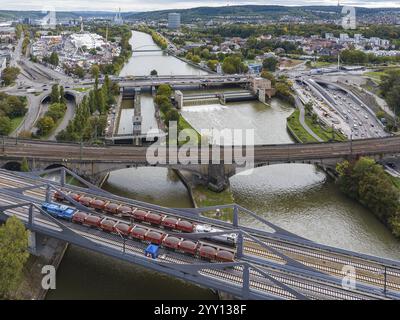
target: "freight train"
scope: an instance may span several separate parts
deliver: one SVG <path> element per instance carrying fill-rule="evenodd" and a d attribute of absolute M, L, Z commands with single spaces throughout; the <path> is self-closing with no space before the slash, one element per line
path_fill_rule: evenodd
<path fill-rule="evenodd" d="M 138 208 L 133 208 L 124 204 L 119 204 L 70 192 L 66 192 L 67 195 L 73 199 L 86 207 L 91 208 L 104 213 L 132 219 L 137 222 L 149 224 L 153 226 L 157 226 L 169 230 L 174 230 L 185 233 L 191 233 L 218 232 L 224 230 L 211 227 L 211 226 L 199 224 L 171 216 L 142 210 Z M 237 234 L 228 234 L 224 235 L 212 236 L 205 238 L 211 241 L 216 242 L 233 247 L 235 247 L 237 243 Z M 54 199 L 58 202 L 65 202 L 66 200 L 64 196 L 59 192 L 54 192 Z"/>
<path fill-rule="evenodd" d="M 114 220 L 109 218 L 85 213 L 69 207 L 65 205 L 61 205 L 53 203 L 43 203 L 40 208 L 57 219 L 62 219 L 89 227 L 96 228 L 106 232 L 117 234 L 136 240 L 142 241 L 161 246 L 169 250 L 180 252 L 211 261 L 222 262 L 233 262 L 235 257 L 234 252 L 217 246 L 210 245 L 201 241 L 192 241 L 181 237 L 171 236 L 159 230 L 135 224 L 131 225 L 118 220 Z"/>

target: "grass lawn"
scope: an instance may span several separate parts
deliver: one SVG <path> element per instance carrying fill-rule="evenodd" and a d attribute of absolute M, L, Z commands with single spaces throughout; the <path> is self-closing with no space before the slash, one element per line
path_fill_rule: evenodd
<path fill-rule="evenodd" d="M 307 132 L 304 128 L 300 123 L 299 119 L 300 111 L 301 110 L 297 109 L 292 113 L 292 115 L 287 118 L 287 125 L 297 137 L 300 141 L 297 141 L 303 143 L 317 142 L 317 140 Z"/>
<path fill-rule="evenodd" d="M 325 141 L 328 141 L 332 139 L 332 128 L 327 128 L 323 127 L 319 124 L 314 124 L 311 118 L 306 116 L 305 119 L 306 124 L 310 127 L 312 131 Z M 347 139 L 345 136 L 340 133 L 336 131 L 334 137 L 335 141 L 346 141 Z"/>
<path fill-rule="evenodd" d="M 210 190 L 205 186 L 200 185 L 193 188 L 193 192 L 194 200 L 198 207 L 204 207 L 220 205 L 233 204 L 235 203 L 231 190 L 228 188 L 222 192 L 218 193 L 214 192 Z M 221 211 L 222 215 L 221 217 L 216 217 L 216 211 L 208 212 L 204 212 L 203 215 L 212 218 L 217 218 L 226 221 L 232 221 L 233 217 L 233 209 L 224 209 Z"/>
<path fill-rule="evenodd" d="M 293 131 L 300 141 L 299 142 L 303 143 L 318 142 L 315 138 L 309 134 L 301 124 L 299 118 L 300 114 L 300 110 L 296 109 L 293 113 L 287 120 L 287 124 L 289 128 Z M 328 141 L 332 139 L 332 128 L 325 128 L 318 124 L 314 124 L 311 118 L 306 116 L 305 119 L 306 123 L 314 133 L 320 137 L 324 141 Z M 348 139 L 339 132 L 335 131 L 335 141 L 345 141 Z"/>
<path fill-rule="evenodd" d="M 23 120 L 24 120 L 25 116 L 21 116 L 23 117 L 19 117 L 11 119 L 11 122 L 12 128 L 11 132 L 13 132 L 19 127 Z"/>
<path fill-rule="evenodd" d="M 379 71 L 376 71 L 372 72 L 367 72 L 362 75 L 367 76 L 373 79 L 378 82 L 382 81 L 381 80 L 381 77 L 385 75 L 386 73 L 387 72 Z"/>
<path fill-rule="evenodd" d="M 312 62 L 312 67 L 318 68 L 331 66 L 336 64 L 331 62 L 315 61 L 317 62 Z"/>
<path fill-rule="evenodd" d="M 88 87 L 89 88 L 77 88 L 73 89 L 74 91 L 81 92 L 86 92 L 92 89 Z"/>

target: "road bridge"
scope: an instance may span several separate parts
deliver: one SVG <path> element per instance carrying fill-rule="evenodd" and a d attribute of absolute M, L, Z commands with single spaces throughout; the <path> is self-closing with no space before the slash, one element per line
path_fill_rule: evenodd
<path fill-rule="evenodd" d="M 60 168 L 60 183 L 28 174 L 16 173 L 0 170 L 0 220 L 4 221 L 11 216 L 17 216 L 31 232 L 30 241 L 30 248 L 33 253 L 40 254 L 41 239 L 51 237 L 94 251 L 203 286 L 226 292 L 240 298 L 247 299 L 394 299 L 400 299 L 400 262 L 348 251 L 319 244 L 293 234 L 271 223 L 239 205 L 221 206 L 198 209 L 174 209 L 162 207 L 117 196 L 97 188 L 65 168 Z M 45 201 L 52 201 L 55 192 L 64 195 L 68 205 L 84 213 L 129 224 L 134 223 L 129 219 L 96 211 L 71 198 L 70 192 L 143 210 L 184 220 L 200 225 L 209 225 L 218 230 L 211 233 L 181 233 L 160 227 L 147 225 L 143 222 L 138 223 L 143 228 L 155 228 L 162 233 L 213 246 L 219 246 L 209 240 L 210 235 L 236 234 L 238 239 L 233 262 L 210 262 L 175 251 L 162 249 L 157 259 L 147 258 L 143 253 L 147 243 L 116 234 L 53 218 L 41 209 L 41 204 Z M 231 209 L 233 213 L 232 222 L 225 222 L 205 217 L 201 213 L 214 211 L 217 209 Z M 342 285 L 342 277 L 347 274 L 342 270 L 350 265 L 355 268 L 356 287 L 347 287 Z M 249 215 L 264 225 L 267 231 L 242 226 L 240 220 L 241 215 Z M 65 174 L 74 175 L 85 187 L 79 187 L 66 184 Z M 47 172 L 54 173 L 56 169 Z"/>
<path fill-rule="evenodd" d="M 368 139 L 343 142 L 300 144 L 263 145 L 239 147 L 225 146 L 215 146 L 203 147 L 193 146 L 189 149 L 176 148 L 155 144 L 149 147 L 123 146 L 95 146 L 72 143 L 58 143 L 47 141 L 14 139 L 3 137 L 1 149 L 0 165 L 4 168 L 19 164 L 26 157 L 32 170 L 41 170 L 55 165 L 64 166 L 93 181 L 100 181 L 108 172 L 129 167 L 150 166 L 160 166 L 190 170 L 203 178 L 205 182 L 219 186 L 225 183 L 229 177 L 235 175 L 237 171 L 251 168 L 283 163 L 299 163 L 318 164 L 326 168 L 334 168 L 337 163 L 345 159 L 352 159 L 364 156 L 370 156 L 377 160 L 396 155 L 400 153 L 400 137 L 395 136 L 391 137 Z"/>

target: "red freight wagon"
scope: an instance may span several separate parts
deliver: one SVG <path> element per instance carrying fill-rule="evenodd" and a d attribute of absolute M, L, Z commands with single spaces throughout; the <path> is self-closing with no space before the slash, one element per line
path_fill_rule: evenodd
<path fill-rule="evenodd" d="M 160 214 L 150 213 L 144 217 L 145 221 L 150 223 L 153 224 L 160 225 L 162 218 L 162 216 L 158 215 Z"/>
<path fill-rule="evenodd" d="M 145 236 L 148 230 L 143 228 L 137 227 L 136 227 L 131 230 L 131 236 L 134 238 L 142 240 L 145 240 Z"/>
<path fill-rule="evenodd" d="M 132 228 L 132 227 L 126 224 L 122 223 L 118 223 L 115 227 L 115 229 L 121 233 L 122 234 L 126 236 L 128 236 L 129 235 Z"/>
<path fill-rule="evenodd" d="M 171 217 L 166 217 L 161 221 L 161 225 L 167 228 L 174 229 L 176 226 L 178 222 L 179 221 L 175 218 Z"/>
<path fill-rule="evenodd" d="M 221 251 L 218 251 L 216 256 L 216 260 L 224 262 L 234 262 L 234 254 L 232 252 L 224 250 L 219 250 Z"/>
<path fill-rule="evenodd" d="M 127 215 L 131 215 L 132 211 L 132 209 L 130 207 L 126 206 L 120 206 L 117 210 L 118 214 Z"/>
<path fill-rule="evenodd" d="M 166 248 L 174 249 L 175 250 L 179 248 L 179 244 L 181 240 L 181 239 L 171 236 L 169 236 L 165 238 L 164 237 L 163 244 Z"/>
<path fill-rule="evenodd" d="M 193 224 L 189 222 L 184 220 L 181 220 L 177 222 L 176 229 L 182 231 L 182 232 L 191 233 L 194 231 L 194 226 Z"/>
<path fill-rule="evenodd" d="M 113 214 L 117 214 L 117 212 L 119 205 L 114 203 L 109 203 L 105 205 L 104 210 L 109 213 Z"/>
<path fill-rule="evenodd" d="M 196 253 L 197 244 L 192 241 L 188 240 L 183 240 L 179 245 L 179 249 L 186 253 L 191 253 L 189 254 L 195 255 Z"/>
<path fill-rule="evenodd" d="M 90 204 L 93 200 L 93 198 L 89 197 L 81 197 L 80 199 L 79 197 L 79 201 L 82 205 L 86 206 L 89 206 Z"/>
<path fill-rule="evenodd" d="M 77 223 L 81 223 L 81 224 L 85 222 L 85 219 L 89 216 L 86 213 L 82 212 L 77 212 L 73 215 L 72 220 L 73 222 Z"/>
<path fill-rule="evenodd" d="M 61 193 L 57 191 L 57 192 L 54 193 L 54 199 L 57 201 L 64 201 L 65 198 L 64 197 Z"/>
<path fill-rule="evenodd" d="M 148 213 L 144 211 L 140 210 L 136 210 L 133 214 L 133 216 L 135 220 L 144 221 L 146 216 Z"/>
<path fill-rule="evenodd" d="M 98 227 L 100 226 L 101 218 L 96 216 L 88 216 L 85 220 L 84 224 L 91 226 Z"/>
<path fill-rule="evenodd" d="M 214 248 L 209 246 L 203 246 L 199 249 L 199 253 L 200 257 L 205 258 L 211 260 L 215 259 L 217 252 L 218 251 Z"/>
<path fill-rule="evenodd" d="M 91 207 L 98 210 L 103 210 L 105 206 L 105 202 L 101 200 L 97 199 L 95 200 L 93 200 L 90 204 Z"/>
<path fill-rule="evenodd" d="M 153 231 L 149 231 L 145 236 L 145 240 L 148 241 L 149 241 L 153 244 L 161 245 L 163 239 L 165 236 L 164 234 Z"/>
<path fill-rule="evenodd" d="M 114 232 L 115 230 L 114 231 L 114 226 L 116 222 L 111 220 L 107 220 L 105 219 L 101 222 L 100 226 L 102 230 L 103 229 L 105 231 L 110 232 Z"/>

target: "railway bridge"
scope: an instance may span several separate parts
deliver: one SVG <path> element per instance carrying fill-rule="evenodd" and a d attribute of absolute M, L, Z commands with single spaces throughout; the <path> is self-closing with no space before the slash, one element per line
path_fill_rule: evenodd
<path fill-rule="evenodd" d="M 286 163 L 298 163 L 317 164 L 326 169 L 334 168 L 336 164 L 344 159 L 350 159 L 368 155 L 378 160 L 400 153 L 400 137 L 394 136 L 383 138 L 367 139 L 342 142 L 301 144 L 261 145 L 239 147 L 235 146 L 183 147 L 164 146 L 155 144 L 149 147 L 121 146 L 98 146 L 70 143 L 58 143 L 46 141 L 15 139 L 3 137 L 1 149 L 0 166 L 7 169 L 18 169 L 23 159 L 27 159 L 31 170 L 36 171 L 59 166 L 63 166 L 69 169 L 93 182 L 101 181 L 109 172 L 123 168 L 147 166 L 161 166 L 192 171 L 201 180 L 217 190 L 225 187 L 229 178 L 238 172 L 267 165 Z"/>
<path fill-rule="evenodd" d="M 53 238 L 181 279 L 206 287 L 225 292 L 242 299 L 347 299 L 352 300 L 375 299 L 400 299 L 400 262 L 348 251 L 319 244 L 291 233 L 273 224 L 252 212 L 236 204 L 197 209 L 175 209 L 162 207 L 117 196 L 96 187 L 65 168 L 50 169 L 45 173 L 60 173 L 59 182 L 47 180 L 35 174 L 14 173 L 0 169 L 0 221 L 5 221 L 11 216 L 17 216 L 30 231 L 30 251 L 39 255 L 48 238 Z M 53 201 L 55 192 L 64 196 L 66 204 L 84 214 L 97 217 L 114 223 L 135 224 L 141 228 L 153 229 L 167 237 L 177 237 L 188 241 L 221 249 L 225 246 L 210 241 L 210 236 L 237 234 L 237 244 L 226 250 L 233 250 L 234 254 L 231 262 L 218 262 L 202 259 L 195 254 L 185 254 L 179 250 L 169 250 L 161 244 L 159 257 L 153 259 L 144 255 L 144 249 L 148 246 L 148 241 L 135 240 L 128 236 L 113 232 L 105 232 L 98 228 L 91 228 L 83 224 L 57 219 L 42 210 L 41 204 Z M 130 219 L 93 210 L 90 206 L 76 198 L 73 194 L 94 200 L 117 204 L 189 222 L 199 226 L 205 225 L 213 227 L 212 231 L 184 233 L 141 222 L 134 222 Z M 207 217 L 203 213 L 212 213 L 217 209 L 231 210 L 232 216 L 231 222 L 226 222 Z M 261 230 L 243 226 L 240 219 L 248 214 L 264 226 Z M 79 187 L 66 184 L 65 174 L 72 175 L 84 185 Z M 355 285 L 346 285 L 349 267 L 354 271 L 352 275 Z"/>

